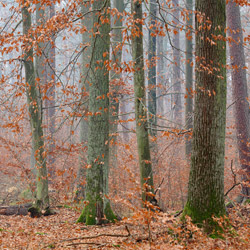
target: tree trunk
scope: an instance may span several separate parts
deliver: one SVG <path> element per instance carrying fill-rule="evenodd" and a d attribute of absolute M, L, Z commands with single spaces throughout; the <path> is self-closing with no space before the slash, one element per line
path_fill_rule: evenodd
<path fill-rule="evenodd" d="M 181 125 L 182 123 L 182 114 L 181 89 L 181 84 L 180 63 L 180 47 L 179 20 L 180 16 L 179 5 L 179 0 L 172 0 L 174 9 L 173 18 L 174 25 L 176 26 L 176 33 L 174 34 L 173 41 L 173 47 L 174 45 L 173 52 L 173 60 L 174 64 L 173 65 L 173 80 L 172 85 L 173 83 L 174 97 L 173 101 L 174 107 L 174 119 L 177 124 Z"/>
<path fill-rule="evenodd" d="M 228 31 L 229 47 L 231 64 L 232 68 L 231 71 L 233 91 L 233 98 L 235 102 L 234 107 L 234 111 L 236 123 L 237 142 L 239 154 L 240 163 L 242 172 L 242 196 L 239 201 L 243 201 L 245 199 L 250 198 L 250 158 L 249 141 L 250 143 L 249 111 L 248 94 L 247 85 L 245 57 L 243 43 L 243 36 L 241 24 L 240 10 L 239 5 L 232 1 L 229 1 L 227 5 L 227 20 L 229 29 Z"/>
<path fill-rule="evenodd" d="M 55 97 L 56 91 L 54 79 L 56 67 L 55 48 L 55 35 L 53 34 L 52 38 L 52 42 L 48 42 L 45 49 L 44 54 L 45 52 L 45 58 L 48 59 L 48 63 L 45 64 L 45 71 L 44 71 L 46 82 L 45 82 L 47 89 L 45 103 L 46 112 L 45 114 L 47 122 L 49 138 L 48 139 L 48 147 L 47 162 L 49 174 L 51 179 L 55 179 L 55 156 L 54 152 L 55 150 L 55 141 L 54 137 L 55 131 L 55 102 L 56 104 Z M 44 17 L 47 19 L 53 18 L 55 14 L 55 6 L 53 2 L 47 9 L 49 13 L 48 17 Z"/>
<path fill-rule="evenodd" d="M 148 59 L 149 63 L 148 76 L 149 102 L 148 101 L 149 119 L 149 123 L 150 127 L 149 131 L 152 136 L 156 136 L 157 132 L 156 128 L 157 122 L 156 114 L 157 114 L 156 92 L 156 36 L 154 33 L 156 22 L 156 0 L 150 0 L 150 10 L 149 8 L 150 13 L 149 34 L 149 40 Z"/>
<path fill-rule="evenodd" d="M 214 229 L 216 224 L 212 219 L 213 216 L 219 217 L 225 215 L 224 194 L 224 164 L 225 148 L 226 104 L 226 45 L 225 41 L 226 15 L 225 11 L 227 3 L 223 0 L 196 0 L 196 10 L 198 17 L 196 15 L 195 24 L 197 33 L 196 38 L 196 89 L 194 119 L 193 144 L 193 149 L 191 161 L 191 166 L 188 189 L 188 199 L 183 213 L 192 217 L 193 222 L 203 225 L 206 231 L 210 232 Z M 199 15 L 203 12 L 203 16 Z M 209 19 L 211 21 L 205 22 Z"/>
<path fill-rule="evenodd" d="M 74 198 L 76 202 L 84 198 L 84 193 L 86 178 L 86 166 L 87 164 L 86 149 L 88 142 L 88 122 L 85 118 L 84 112 L 80 122 L 80 141 L 81 145 L 78 168 L 76 184 L 76 194 Z M 89 67 L 85 66 L 90 63 L 91 52 L 91 48 L 89 45 L 84 51 L 82 55 L 81 78 L 81 90 L 82 94 L 81 99 L 83 102 L 87 96 L 86 94 L 89 90 L 89 73 L 90 75 Z M 92 30 L 92 14 L 87 14 L 82 21 L 82 26 L 86 26 L 87 30 Z M 87 46 L 91 41 L 89 32 L 85 31 L 82 35 L 82 43 Z M 83 14 L 89 11 L 90 4 L 85 5 L 81 5 L 81 10 Z M 88 103 L 84 104 L 84 109 L 88 111 Z"/>
<path fill-rule="evenodd" d="M 102 13 L 93 16 L 94 32 L 91 45 L 93 49 L 90 67 L 90 81 L 91 83 L 89 87 L 89 110 L 90 114 L 89 119 L 88 142 L 88 152 L 87 163 L 88 161 L 86 192 L 86 197 L 85 197 L 87 204 L 77 222 L 81 222 L 85 221 L 87 225 L 100 224 L 105 222 L 104 217 L 108 221 L 114 221 L 115 217 L 111 209 L 110 204 L 106 196 L 108 192 L 109 156 L 109 100 L 108 96 L 109 90 L 109 72 L 107 68 L 109 60 L 110 38 L 110 23 L 108 22 L 102 23 L 101 20 L 110 19 L 110 16 L 107 12 L 110 6 L 110 2 L 108 0 L 103 8 L 103 1 L 98 0 L 93 2 L 92 7 L 94 10 L 102 8 Z"/>
<path fill-rule="evenodd" d="M 113 169 L 116 169 L 117 165 L 117 139 L 118 135 L 117 135 L 119 115 L 120 100 L 120 96 L 119 92 L 121 83 L 122 75 L 120 72 L 114 69 L 110 72 L 111 74 L 112 85 L 110 86 L 112 95 L 111 94 L 110 117 L 110 131 L 112 144 L 110 148 L 110 162 Z M 118 18 L 119 17 L 114 17 L 114 25 L 113 23 L 114 28 L 112 32 L 113 36 L 113 44 L 112 59 L 112 63 L 117 65 L 118 69 L 120 67 L 122 58 L 122 43 L 123 39 L 122 34 L 122 30 L 121 28 L 123 24 L 122 21 L 122 17 Z M 114 0 L 114 7 L 119 11 L 117 12 L 123 13 L 124 9 L 124 0 Z"/>
<path fill-rule="evenodd" d="M 186 96 L 185 115 L 185 122 L 186 130 L 188 130 L 192 129 L 193 117 L 193 66 L 192 68 L 193 60 L 193 32 L 192 28 L 193 24 L 193 0 L 187 0 L 186 2 L 189 13 L 187 17 L 188 18 L 186 22 L 186 73 L 185 71 L 186 77 L 185 75 L 186 81 Z M 190 159 L 191 151 L 192 148 L 190 135 L 188 133 L 186 136 L 186 159 Z"/>
<path fill-rule="evenodd" d="M 134 65 L 134 84 L 135 106 L 136 132 L 137 140 L 137 144 L 139 159 L 140 172 L 142 192 L 142 197 L 143 201 L 151 201 L 153 197 L 147 194 L 150 192 L 154 193 L 153 184 L 153 175 L 150 154 L 149 146 L 148 129 L 147 114 L 146 110 L 145 89 L 144 65 L 143 48 L 143 37 L 142 26 L 141 22 L 135 22 L 138 20 L 142 20 L 142 6 L 141 1 L 137 0 L 132 2 L 132 9 L 134 25 L 132 32 L 132 54 Z"/>
<path fill-rule="evenodd" d="M 38 84 L 35 79 L 35 71 L 33 63 L 33 51 L 30 40 L 26 40 L 25 45 L 25 55 L 23 59 L 24 63 L 26 82 L 26 91 L 28 108 L 30 119 L 31 129 L 33 144 L 33 149 L 35 161 L 35 165 L 37 169 L 37 181 L 36 198 L 36 202 L 35 206 L 39 213 L 49 213 L 49 205 L 48 184 L 48 180 L 44 147 L 43 135 L 42 122 L 42 104 L 41 97 Z M 30 39 L 31 21 L 31 16 L 28 10 L 30 5 L 25 6 L 26 2 L 25 1 L 22 8 L 23 28 L 23 33 L 26 38 Z"/>

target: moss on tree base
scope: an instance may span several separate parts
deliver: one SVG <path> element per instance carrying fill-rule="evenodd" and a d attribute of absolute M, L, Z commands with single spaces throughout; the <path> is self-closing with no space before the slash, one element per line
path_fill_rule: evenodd
<path fill-rule="evenodd" d="M 80 216 L 77 221 L 77 223 L 84 223 L 87 225 L 93 225 L 110 223 L 110 222 L 114 223 L 116 220 L 117 219 L 114 213 L 113 212 L 109 202 L 108 202 L 105 207 L 104 212 L 104 217 L 102 220 L 98 221 L 97 222 L 96 213 L 96 205 L 92 203 L 92 204 L 89 203 L 88 205 L 84 207 Z"/>
<path fill-rule="evenodd" d="M 221 238 L 224 230 L 225 229 L 230 226 L 227 219 L 223 219 L 223 223 L 219 223 L 216 218 L 218 218 L 218 220 L 226 215 L 226 210 L 222 213 L 215 214 L 210 211 L 204 211 L 202 212 L 195 208 L 191 207 L 190 207 L 189 203 L 187 203 L 183 211 L 181 218 L 182 221 L 185 222 L 185 216 L 187 216 L 191 217 L 192 221 L 192 223 L 196 224 L 197 226 L 204 229 L 204 233 L 205 231 L 210 237 L 215 238 Z"/>

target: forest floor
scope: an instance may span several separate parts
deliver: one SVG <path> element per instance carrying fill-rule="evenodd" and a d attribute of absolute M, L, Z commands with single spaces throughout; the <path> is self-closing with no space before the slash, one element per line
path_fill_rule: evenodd
<path fill-rule="evenodd" d="M 213 249 L 250 249 L 250 204 L 242 207 L 232 208 L 229 213 L 231 227 L 226 229 L 223 235 L 224 239 L 213 239 L 204 234 L 201 230 L 188 221 L 185 227 L 181 224 L 179 217 L 175 217 L 170 213 L 162 213 L 154 216 L 146 211 L 138 213 L 129 219 L 127 218 L 114 224 L 109 224 L 102 226 L 86 226 L 81 223 L 75 223 L 80 214 L 80 212 L 72 208 L 55 208 L 56 214 L 48 217 L 32 218 L 28 216 L 8 216 L 0 215 L 0 249 L 32 249 L 36 250 L 41 249 L 141 249 L 145 250 L 150 249 Z"/>

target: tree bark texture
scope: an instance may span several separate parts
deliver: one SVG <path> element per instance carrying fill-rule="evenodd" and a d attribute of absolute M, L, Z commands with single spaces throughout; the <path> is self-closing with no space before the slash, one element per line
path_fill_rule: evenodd
<path fill-rule="evenodd" d="M 148 83 L 149 95 L 148 93 L 149 99 L 148 103 L 149 117 L 149 123 L 150 127 L 149 131 L 152 136 L 156 136 L 156 130 L 157 120 L 156 116 L 157 112 L 156 91 L 156 63 L 157 65 L 156 58 L 156 36 L 154 33 L 156 22 L 156 0 L 150 0 L 150 7 L 149 9 L 150 13 L 149 34 L 149 42 L 148 59 L 149 63 L 148 76 Z"/>
<path fill-rule="evenodd" d="M 245 57 L 244 51 L 243 40 L 243 36 L 241 24 L 240 10 L 239 5 L 232 1 L 229 1 L 226 8 L 227 12 L 227 20 L 229 31 L 228 29 L 229 48 L 231 64 L 232 70 L 231 68 L 233 98 L 235 102 L 234 107 L 234 111 L 236 126 L 237 143 L 238 147 L 240 163 L 242 172 L 241 171 L 242 181 L 242 200 L 250 197 L 250 155 L 249 144 L 250 140 L 249 113 L 248 92 L 247 85 Z"/>
<path fill-rule="evenodd" d="M 39 86 L 35 79 L 35 71 L 33 61 L 33 49 L 31 45 L 30 39 L 31 23 L 31 16 L 28 10 L 29 6 L 25 6 L 25 1 L 22 8 L 23 28 L 23 33 L 26 38 L 24 46 L 25 54 L 23 59 L 24 63 L 26 83 L 26 91 L 28 108 L 30 119 L 31 129 L 33 144 L 33 149 L 35 162 L 35 166 L 37 169 L 37 178 L 36 185 L 37 183 L 36 194 L 36 205 L 35 205 L 39 212 L 42 212 L 42 210 L 49 210 L 48 180 L 44 147 L 43 135 L 42 122 L 42 108 L 41 95 L 39 91 Z"/>
<path fill-rule="evenodd" d="M 147 195 L 148 191 L 154 193 L 153 186 L 153 174 L 151 162 L 150 151 L 149 146 L 148 127 L 146 106 L 145 93 L 144 61 L 143 52 L 143 36 L 141 20 L 142 20 L 142 5 L 141 1 L 137 0 L 138 1 L 132 1 L 132 9 L 134 25 L 132 32 L 132 54 L 134 65 L 134 84 L 135 106 L 136 131 L 137 141 L 137 146 L 139 158 L 140 173 L 142 192 L 142 197 L 143 201 L 147 200 L 151 201 L 152 197 L 153 196 Z"/>
<path fill-rule="evenodd" d="M 92 49 L 92 54 L 90 66 L 89 106 L 89 111 L 88 148 L 88 154 L 87 158 L 88 166 L 86 180 L 86 194 L 85 199 L 87 203 L 86 207 L 83 210 L 78 222 L 85 221 L 87 225 L 100 224 L 104 222 L 104 218 L 109 221 L 114 221 L 115 217 L 111 209 L 110 204 L 105 196 L 108 195 L 109 156 L 109 99 L 108 95 L 109 91 L 109 72 L 107 68 L 109 60 L 110 39 L 110 15 L 106 12 L 110 6 L 110 2 L 106 0 L 105 7 L 103 1 L 98 0 L 92 3 L 92 10 L 102 9 L 100 13 L 94 14 L 93 19 L 94 35 L 93 33 L 91 45 Z M 109 20 L 109 21 L 102 22 L 105 20 Z"/>
<path fill-rule="evenodd" d="M 197 32 L 196 39 L 196 89 L 194 119 L 193 144 L 193 149 L 191 161 L 191 167 L 188 188 L 188 199 L 183 213 L 189 215 L 195 223 L 202 224 L 209 233 L 213 227 L 212 216 L 222 216 L 225 214 L 224 195 L 224 167 L 225 145 L 226 97 L 226 47 L 225 38 L 226 34 L 224 33 L 226 26 L 226 4 L 224 0 L 196 0 L 196 12 L 195 27 Z"/>

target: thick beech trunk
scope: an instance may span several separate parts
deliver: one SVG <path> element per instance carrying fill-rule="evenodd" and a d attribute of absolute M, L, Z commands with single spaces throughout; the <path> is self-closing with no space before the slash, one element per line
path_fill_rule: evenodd
<path fill-rule="evenodd" d="M 42 106 L 41 95 L 39 89 L 38 83 L 35 78 L 35 71 L 33 63 L 33 51 L 30 40 L 31 20 L 31 16 L 28 10 L 29 6 L 25 6 L 25 2 L 22 8 L 23 28 L 23 34 L 29 39 L 25 44 L 25 55 L 23 59 L 24 63 L 26 82 L 26 91 L 28 108 L 30 119 L 32 137 L 33 145 L 33 149 L 35 162 L 35 166 L 37 169 L 37 178 L 36 185 L 37 183 L 36 194 L 36 202 L 35 206 L 39 213 L 49 213 L 49 206 L 48 183 L 48 178 L 47 174 L 46 161 L 44 149 L 43 133 L 42 124 Z"/>
<path fill-rule="evenodd" d="M 107 68 L 107 63 L 109 60 L 110 38 L 110 23 L 108 22 L 103 23 L 100 21 L 106 18 L 110 21 L 110 16 L 107 12 L 110 6 L 110 2 L 106 1 L 105 7 L 103 9 L 103 1 L 97 0 L 92 3 L 92 9 L 94 10 L 102 8 L 102 13 L 95 14 L 93 18 L 94 26 L 94 33 L 91 44 L 93 51 L 90 66 L 90 76 L 89 97 L 89 110 L 90 114 L 89 118 L 88 141 L 88 155 L 87 159 L 88 165 L 86 180 L 87 181 L 86 186 L 85 199 L 87 203 L 86 207 L 83 210 L 78 222 L 86 222 L 87 225 L 100 224 L 104 223 L 106 218 L 107 221 L 114 221 L 115 217 L 111 209 L 109 201 L 105 196 L 108 195 L 109 156 L 109 100 L 108 96 L 109 90 L 109 72 Z"/>
<path fill-rule="evenodd" d="M 142 199 L 150 201 L 152 200 L 152 196 L 151 196 L 146 193 L 150 192 L 154 193 L 153 186 L 153 175 L 150 154 L 149 146 L 148 127 L 146 107 L 145 92 L 144 62 L 143 51 L 143 37 L 141 19 L 142 21 L 142 6 L 141 1 L 137 0 L 132 2 L 132 11 L 133 15 L 134 25 L 132 32 L 132 53 L 134 64 L 134 84 L 135 106 L 136 132 L 137 140 L 137 144 L 139 159 L 140 172 L 142 191 Z"/>
<path fill-rule="evenodd" d="M 239 154 L 241 168 L 242 182 L 242 196 L 239 201 L 243 201 L 245 199 L 250 198 L 250 152 L 249 148 L 250 138 L 249 115 L 249 111 L 248 94 L 246 72 L 245 65 L 245 57 L 243 43 L 243 36 L 241 24 L 240 10 L 239 5 L 232 1 L 229 1 L 227 5 L 227 20 L 229 29 L 228 31 L 229 47 L 231 64 L 232 68 L 231 71 L 233 91 L 233 97 L 235 102 L 234 107 L 234 111 L 236 123 L 237 142 Z"/>
<path fill-rule="evenodd" d="M 191 161 L 191 166 L 188 189 L 188 199 L 183 213 L 189 215 L 195 223 L 202 224 L 209 233 L 215 226 L 212 221 L 213 216 L 219 217 L 225 215 L 224 194 L 224 167 L 225 145 L 226 97 L 226 45 L 225 41 L 226 15 L 225 11 L 227 3 L 223 0 L 196 0 L 196 10 L 199 17 L 195 19 L 197 33 L 196 38 L 196 88 L 194 118 L 193 145 L 193 149 Z M 202 21 L 199 12 L 204 14 Z M 206 23 L 208 17 L 210 22 Z"/>
<path fill-rule="evenodd" d="M 185 125 L 187 130 L 188 130 L 192 129 L 193 119 L 193 69 L 192 65 L 193 61 L 193 32 L 192 28 L 193 24 L 193 0 L 186 0 L 187 10 L 191 12 L 189 12 L 188 17 L 186 24 L 186 70 L 185 74 L 186 82 L 186 95 L 185 116 Z M 191 150 L 192 148 L 190 135 L 186 135 L 186 158 L 190 160 Z"/>

